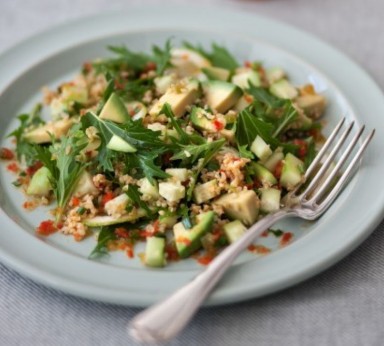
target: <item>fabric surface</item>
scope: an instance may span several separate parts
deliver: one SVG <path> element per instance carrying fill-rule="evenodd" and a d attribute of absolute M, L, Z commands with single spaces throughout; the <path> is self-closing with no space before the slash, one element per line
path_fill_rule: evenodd
<path fill-rule="evenodd" d="M 355 251 L 329 270 L 297 286 L 267 297 L 222 307 L 207 308 L 200 311 L 189 326 L 171 345 L 267 345 L 384 345 L 384 223 L 382 222 L 372 235 Z M 127 323 L 140 309 L 103 304 L 73 297 L 43 286 L 21 276 L 0 264 L 0 345 L 136 345 L 126 332 Z M 206 1 L 194 0 L 201 3 L 214 3 L 276 18 L 313 33 L 343 51 L 364 67 L 380 85 L 384 89 L 384 2 L 380 0 L 333 0 L 311 1 L 306 0 L 224 1 Z M 128 7 L 137 1 L 84 0 L 80 1 L 60 0 L 1 0 L 0 5 L 0 51 L 33 34 L 46 29 L 53 25 L 88 14 Z"/>

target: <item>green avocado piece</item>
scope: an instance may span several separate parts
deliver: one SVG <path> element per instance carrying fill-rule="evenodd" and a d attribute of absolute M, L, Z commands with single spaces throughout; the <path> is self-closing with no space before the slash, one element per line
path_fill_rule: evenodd
<path fill-rule="evenodd" d="M 192 123 L 197 129 L 204 130 L 210 132 L 218 132 L 218 130 L 225 128 L 226 122 L 225 117 L 218 115 L 214 115 L 199 107 L 193 107 L 191 114 L 190 119 Z M 219 128 L 218 127 L 219 124 Z"/>
<path fill-rule="evenodd" d="M 139 209 L 135 209 L 131 212 L 118 218 L 117 218 L 110 216 L 97 216 L 92 218 L 86 219 L 83 221 L 86 226 L 93 227 L 99 227 L 112 225 L 119 224 L 127 222 L 134 222 L 140 218 L 145 216 L 147 215 L 146 211 L 140 208 Z"/>
<path fill-rule="evenodd" d="M 281 79 L 271 85 L 269 89 L 270 92 L 277 97 L 284 99 L 293 99 L 297 97 L 298 96 L 298 92 L 296 88 L 287 80 L 285 79 Z"/>
<path fill-rule="evenodd" d="M 132 153 L 137 151 L 137 149 L 117 135 L 113 135 L 109 142 L 107 143 L 106 147 L 109 149 L 116 151 L 128 153 Z"/>
<path fill-rule="evenodd" d="M 174 225 L 173 229 L 176 248 L 180 257 L 184 258 L 189 256 L 196 251 L 202 246 L 201 241 L 202 236 L 211 231 L 213 226 L 214 219 L 214 215 L 215 215 L 213 211 L 210 211 L 200 215 L 199 222 L 195 226 L 190 229 L 185 229 L 184 225 L 181 222 Z"/>
<path fill-rule="evenodd" d="M 46 143 L 51 143 L 52 141 L 51 134 L 55 139 L 59 139 L 67 133 L 74 122 L 74 118 L 67 118 L 48 123 L 42 126 L 36 128 L 24 134 L 24 139 L 31 143 L 41 144 Z"/>
<path fill-rule="evenodd" d="M 318 119 L 324 112 L 326 105 L 326 100 L 324 96 L 316 94 L 312 95 L 305 95 L 297 97 L 296 102 L 299 107 L 304 111 L 306 115 L 313 119 Z"/>
<path fill-rule="evenodd" d="M 222 81 L 216 80 L 212 80 L 204 83 L 203 88 L 208 106 L 220 113 L 224 113 L 232 107 L 233 107 L 243 94 L 241 88 L 234 84 Z"/>
<path fill-rule="evenodd" d="M 51 173 L 48 168 L 44 167 L 39 168 L 34 174 L 29 184 L 26 192 L 28 195 L 41 196 L 48 196 L 50 192 L 52 189 L 51 183 L 50 181 L 52 177 Z"/>
<path fill-rule="evenodd" d="M 231 73 L 229 70 L 223 68 L 210 66 L 212 67 L 208 67 L 202 68 L 203 73 L 211 80 L 217 80 L 226 81 L 228 80 Z"/>
<path fill-rule="evenodd" d="M 259 74 L 255 71 L 251 69 L 242 69 L 237 73 L 235 73 L 232 77 L 231 82 L 234 84 L 238 85 L 240 88 L 245 89 L 249 88 L 251 83 L 254 86 L 259 87 L 261 86 L 261 82 Z"/>
<path fill-rule="evenodd" d="M 254 190 L 244 190 L 239 192 L 233 193 L 228 193 L 222 196 L 214 202 L 217 205 L 222 207 L 224 211 L 230 218 L 241 221 L 244 224 L 249 226 L 253 224 L 257 219 L 259 213 L 259 209 L 260 203 L 259 199 Z"/>
<path fill-rule="evenodd" d="M 100 113 L 99 116 L 102 119 L 109 120 L 118 123 L 125 123 L 129 121 L 130 117 L 128 113 L 125 105 L 118 95 L 116 93 L 112 93 L 105 104 Z"/>
<path fill-rule="evenodd" d="M 152 116 L 158 116 L 164 106 L 167 102 L 170 105 L 173 112 L 176 117 L 182 117 L 185 113 L 188 106 L 192 105 L 195 101 L 199 94 L 199 82 L 195 79 L 191 79 L 178 84 L 172 84 L 167 90 L 160 98 L 152 107 L 148 113 Z"/>

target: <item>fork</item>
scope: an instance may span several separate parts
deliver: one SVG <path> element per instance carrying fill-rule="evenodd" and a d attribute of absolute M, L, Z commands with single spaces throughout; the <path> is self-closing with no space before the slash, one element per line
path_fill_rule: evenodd
<path fill-rule="evenodd" d="M 243 251 L 259 236 L 276 222 L 285 217 L 298 217 L 308 220 L 314 220 L 318 218 L 327 210 L 356 171 L 365 150 L 376 131 L 371 131 L 360 145 L 358 143 L 366 126 L 362 126 L 347 144 L 346 141 L 355 123 L 351 123 L 341 132 L 346 119 L 344 117 L 337 125 L 312 162 L 305 173 L 303 181 L 300 185 L 286 195 L 282 208 L 275 212 L 268 215 L 250 227 L 242 237 L 224 250 L 199 274 L 190 282 L 172 294 L 164 300 L 143 311 L 133 318 L 128 327 L 130 334 L 137 340 L 147 342 L 160 342 L 167 341 L 173 338 L 188 324 L 203 302 L 239 254 Z M 341 168 L 346 165 L 345 169 L 341 174 Z"/>

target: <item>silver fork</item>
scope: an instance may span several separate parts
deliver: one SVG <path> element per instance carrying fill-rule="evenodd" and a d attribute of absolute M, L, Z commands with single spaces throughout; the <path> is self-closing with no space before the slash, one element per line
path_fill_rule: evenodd
<path fill-rule="evenodd" d="M 362 143 L 358 144 L 364 130 L 364 126 L 360 128 L 347 145 L 344 145 L 354 125 L 353 122 L 339 135 L 345 121 L 345 117 L 337 125 L 305 173 L 304 180 L 308 185 L 303 187 L 303 183 L 286 196 L 283 208 L 265 217 L 249 228 L 242 238 L 225 249 L 198 275 L 190 282 L 175 292 L 166 299 L 139 313 L 129 324 L 129 331 L 133 337 L 140 341 L 151 342 L 158 342 L 170 340 L 178 334 L 188 323 L 217 283 L 239 254 L 243 251 L 259 236 L 276 222 L 284 217 L 298 217 L 309 220 L 314 220 L 320 217 L 329 207 L 347 183 L 358 167 L 362 155 L 374 134 L 375 130 L 371 131 Z M 344 164 L 348 164 L 344 171 L 340 173 Z M 337 153 L 340 157 L 336 160 Z"/>

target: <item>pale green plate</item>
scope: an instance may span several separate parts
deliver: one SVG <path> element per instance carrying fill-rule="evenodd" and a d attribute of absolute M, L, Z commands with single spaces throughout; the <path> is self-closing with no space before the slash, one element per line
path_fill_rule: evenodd
<path fill-rule="evenodd" d="M 384 190 L 377 188 L 384 172 L 384 138 L 383 133 L 384 97 L 374 82 L 362 69 L 341 53 L 310 35 L 288 26 L 268 19 L 227 10 L 202 7 L 179 7 L 174 5 L 157 7 L 133 7 L 125 12 L 99 15 L 55 28 L 25 41 L 0 56 L 0 138 L 4 138 L 2 145 L 10 145 L 5 136 L 16 126 L 15 115 L 29 110 L 40 97 L 40 88 L 45 85 L 53 86 L 72 77 L 84 61 L 107 55 L 106 46 L 124 43 L 134 50 L 148 50 L 152 44 L 162 44 L 171 36 L 175 45 L 185 40 L 206 45 L 215 42 L 226 45 L 241 60 L 261 60 L 268 66 L 278 65 L 288 71 L 292 80 L 299 84 L 311 82 L 329 98 L 326 132 L 330 130 L 342 115 L 376 129 L 377 133 L 363 161 L 362 169 L 328 212 L 318 222 L 311 224 L 300 221 L 284 222 L 281 227 L 295 233 L 295 242 L 281 250 L 270 241 L 270 245 L 276 249 L 271 255 L 259 257 L 244 252 L 206 303 L 212 305 L 239 301 L 267 294 L 295 284 L 316 274 L 335 263 L 361 243 L 374 229 L 382 218 L 384 206 Z M 46 211 L 27 213 L 22 209 L 23 196 L 10 182 L 14 179 L 1 164 L 0 171 L 0 257 L 2 262 L 37 281 L 66 292 L 91 299 L 129 305 L 145 306 L 159 300 L 193 277 L 202 268 L 193 260 L 178 262 L 160 270 L 144 268 L 137 259 L 131 261 L 121 253 L 114 253 L 100 263 L 86 259 L 96 241 L 90 238 L 78 244 L 72 238 L 57 234 L 47 239 L 35 237 L 34 229 L 41 221 L 49 217 Z"/>

